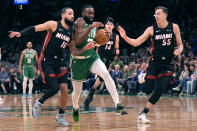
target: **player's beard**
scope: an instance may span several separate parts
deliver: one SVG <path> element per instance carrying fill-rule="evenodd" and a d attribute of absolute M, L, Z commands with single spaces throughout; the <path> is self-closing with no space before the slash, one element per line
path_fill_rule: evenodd
<path fill-rule="evenodd" d="M 90 25 L 91 24 L 94 22 L 88 18 L 89 17 L 83 16 L 84 19 L 86 23 Z"/>
<path fill-rule="evenodd" d="M 73 24 L 74 22 L 69 20 L 66 18 L 65 17 L 64 21 L 67 25 L 72 26 L 73 26 Z"/>

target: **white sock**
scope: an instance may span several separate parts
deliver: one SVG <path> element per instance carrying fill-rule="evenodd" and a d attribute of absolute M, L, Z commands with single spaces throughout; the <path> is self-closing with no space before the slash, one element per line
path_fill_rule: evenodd
<path fill-rule="evenodd" d="M 95 74 L 100 76 L 104 80 L 106 87 L 110 94 L 114 102 L 115 106 L 115 108 L 117 104 L 120 103 L 119 100 L 119 98 L 115 84 L 108 71 L 104 63 L 99 59 L 97 59 L 93 64 L 91 68 L 91 72 Z"/>
<path fill-rule="evenodd" d="M 84 83 L 80 82 L 72 81 L 73 88 L 72 97 L 72 103 L 75 110 L 79 109 L 79 105 L 77 104 L 79 104 L 79 100 L 82 89 L 82 84 Z"/>

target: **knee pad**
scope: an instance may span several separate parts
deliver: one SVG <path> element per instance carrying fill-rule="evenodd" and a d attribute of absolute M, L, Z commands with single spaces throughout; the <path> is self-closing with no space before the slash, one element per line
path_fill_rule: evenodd
<path fill-rule="evenodd" d="M 100 81 L 101 82 L 105 81 L 99 76 L 98 77 Z"/>

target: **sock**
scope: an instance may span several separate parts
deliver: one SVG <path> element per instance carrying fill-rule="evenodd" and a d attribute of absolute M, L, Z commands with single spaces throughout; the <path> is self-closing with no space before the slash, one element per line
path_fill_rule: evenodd
<path fill-rule="evenodd" d="M 145 107 L 144 110 L 139 114 L 141 115 L 143 113 L 147 114 L 150 110 L 149 108 Z"/>
<path fill-rule="evenodd" d="M 64 114 L 65 112 L 65 110 L 60 108 L 59 109 L 59 114 Z"/>
<path fill-rule="evenodd" d="M 44 103 L 43 99 L 41 97 L 38 101 L 42 104 Z"/>

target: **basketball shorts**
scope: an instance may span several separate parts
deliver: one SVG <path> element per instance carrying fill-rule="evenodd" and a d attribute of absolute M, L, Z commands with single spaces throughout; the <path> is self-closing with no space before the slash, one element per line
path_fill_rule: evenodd
<path fill-rule="evenodd" d="M 39 69 L 43 78 L 43 82 L 45 83 L 48 82 L 44 80 L 47 80 L 46 77 L 55 77 L 57 79 L 58 83 L 58 84 L 67 83 L 68 80 L 67 79 L 66 72 L 67 74 L 67 69 L 64 65 L 62 60 L 58 59 L 48 59 L 44 58 L 39 66 Z"/>
<path fill-rule="evenodd" d="M 23 66 L 23 76 L 28 78 L 29 79 L 34 79 L 35 75 L 34 68 L 33 66 Z"/>
<path fill-rule="evenodd" d="M 88 74 L 90 71 L 92 64 L 100 57 L 97 55 L 93 55 L 87 58 L 83 59 L 81 59 L 71 58 L 71 63 L 70 61 L 71 67 L 71 79 L 74 81 L 86 81 L 86 78 Z"/>

